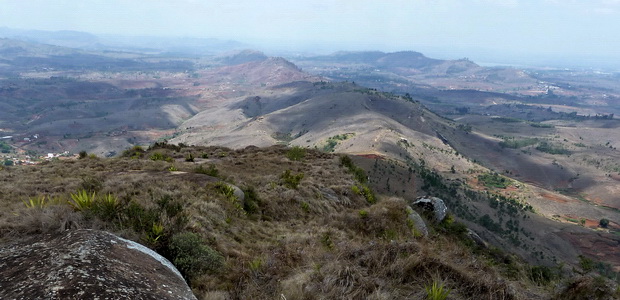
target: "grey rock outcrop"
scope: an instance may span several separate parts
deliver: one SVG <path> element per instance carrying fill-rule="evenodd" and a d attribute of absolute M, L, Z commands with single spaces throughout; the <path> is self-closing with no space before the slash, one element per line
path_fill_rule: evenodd
<path fill-rule="evenodd" d="M 234 191 L 233 193 L 236 198 L 242 203 L 245 201 L 245 195 L 244 191 L 240 188 L 234 185 L 227 183 L 233 190 Z"/>
<path fill-rule="evenodd" d="M 467 235 L 474 243 L 483 248 L 487 248 L 488 247 L 487 244 L 477 233 L 472 230 L 468 228 L 467 229 Z"/>
<path fill-rule="evenodd" d="M 439 223 L 446 217 L 447 213 L 447 208 L 443 200 L 436 197 L 423 198 L 420 198 L 413 202 L 413 205 L 421 208 L 432 213 L 432 216 L 435 222 Z"/>
<path fill-rule="evenodd" d="M 414 230 L 416 234 L 420 234 L 422 236 L 427 236 L 428 234 L 428 229 L 426 225 L 426 224 L 421 216 L 409 206 L 407 206 L 408 219 L 412 221 Z"/>
<path fill-rule="evenodd" d="M 24 241 L 2 246 L 0 250 L 0 299 L 196 299 L 178 271 L 170 262 L 151 250 L 141 245 L 106 232 L 93 230 L 71 230 L 58 234 L 41 236 Z"/>

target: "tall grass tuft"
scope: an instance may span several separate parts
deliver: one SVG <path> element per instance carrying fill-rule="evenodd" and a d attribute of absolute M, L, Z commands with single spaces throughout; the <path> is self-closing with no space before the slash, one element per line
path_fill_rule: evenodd
<path fill-rule="evenodd" d="M 427 295 L 427 299 L 430 300 L 446 300 L 450 292 L 450 289 L 444 287 L 443 283 L 439 284 L 438 283 L 437 281 L 433 281 L 433 285 L 426 285 L 425 288 Z"/>

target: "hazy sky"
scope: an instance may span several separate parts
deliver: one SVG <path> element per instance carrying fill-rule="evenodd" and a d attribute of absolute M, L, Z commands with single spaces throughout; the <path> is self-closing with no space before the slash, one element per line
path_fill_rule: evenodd
<path fill-rule="evenodd" d="M 620 0 L 353 0 L 264 0 L 260 1 L 240 0 L 0 0 L 0 27 L 51 30 L 74 30 L 98 33 L 163 36 L 215 37 L 242 41 L 263 46 L 276 44 L 290 49 L 303 49 L 313 46 L 325 50 L 421 50 L 464 57 L 470 55 L 479 60 L 487 54 L 489 60 L 529 55 L 552 58 L 582 58 L 587 56 L 620 59 Z"/>

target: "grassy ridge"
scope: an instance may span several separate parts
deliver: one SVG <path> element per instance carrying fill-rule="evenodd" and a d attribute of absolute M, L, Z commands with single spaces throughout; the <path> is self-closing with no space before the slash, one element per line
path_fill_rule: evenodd
<path fill-rule="evenodd" d="M 499 251 L 480 248 L 464 236 L 466 230 L 452 219 L 432 227 L 430 238 L 422 238 L 415 234 L 408 216 L 407 203 L 400 198 L 376 195 L 366 186 L 366 173 L 345 156 L 338 156 L 313 150 L 288 149 L 283 147 L 232 149 L 213 147 L 188 147 L 159 144 L 149 149 L 131 148 L 122 158 L 104 159 L 87 156 L 79 160 L 49 162 L 40 166 L 14 166 L 0 171 L 0 201 L 7 209 L 0 212 L 0 240 L 4 242 L 38 234 L 76 227 L 107 230 L 149 246 L 167 257 L 181 270 L 199 298 L 273 299 L 283 296 L 287 299 L 334 299 L 338 298 L 389 299 L 424 298 L 433 293 L 449 293 L 449 299 L 520 299 L 522 290 L 539 290 L 538 284 L 548 282 L 532 275 L 532 268 Z"/>

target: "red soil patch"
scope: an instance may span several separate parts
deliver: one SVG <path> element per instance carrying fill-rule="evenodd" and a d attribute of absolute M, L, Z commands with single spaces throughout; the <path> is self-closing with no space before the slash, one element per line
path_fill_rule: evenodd
<path fill-rule="evenodd" d="M 371 159 L 379 159 L 383 160 L 384 158 L 384 156 L 376 154 L 362 154 L 358 155 L 355 156 L 357 156 L 366 158 Z"/>
<path fill-rule="evenodd" d="M 567 198 L 561 196 L 548 193 L 542 193 L 541 195 L 544 199 L 553 201 L 559 203 L 566 203 L 568 202 Z"/>
<path fill-rule="evenodd" d="M 598 228 L 599 226 L 599 221 L 597 220 L 592 220 L 586 219 L 585 227 L 592 228 Z"/>
<path fill-rule="evenodd" d="M 559 235 L 563 238 L 567 240 L 587 256 L 600 261 L 604 261 L 610 263 L 616 271 L 620 270 L 620 251 L 617 251 L 618 244 L 620 244 L 620 237 L 607 233 L 600 233 L 596 234 L 588 233 L 564 232 L 560 232 Z"/>

